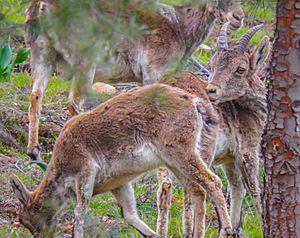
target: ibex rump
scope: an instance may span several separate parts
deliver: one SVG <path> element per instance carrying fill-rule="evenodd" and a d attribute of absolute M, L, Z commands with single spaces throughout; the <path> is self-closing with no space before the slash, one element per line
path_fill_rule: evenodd
<path fill-rule="evenodd" d="M 80 114 L 67 122 L 56 142 L 51 160 L 42 181 L 34 192 L 29 192 L 17 177 L 12 177 L 11 182 L 14 192 L 24 206 L 20 213 L 20 221 L 26 227 L 37 237 L 50 237 L 54 234 L 51 229 L 55 224 L 55 218 L 60 208 L 64 206 L 68 198 L 76 195 L 77 203 L 75 210 L 75 223 L 74 234 L 76 238 L 83 237 L 83 219 L 86 212 L 88 203 L 92 196 L 100 193 L 112 191 L 121 207 L 126 220 L 146 237 L 160 237 L 140 220 L 137 214 L 134 193 L 130 181 L 141 174 L 160 166 L 164 166 L 170 169 L 176 175 L 187 190 L 200 194 L 204 193 L 203 187 L 215 205 L 220 219 L 220 237 L 227 237 L 231 232 L 231 223 L 227 212 L 225 200 L 221 189 L 222 185 L 220 179 L 208 169 L 200 155 L 197 146 L 201 142 L 206 124 L 211 124 L 214 116 L 210 117 L 212 106 L 209 101 L 199 98 L 180 89 L 161 84 L 156 84 L 137 89 L 133 89 L 110 100 L 90 112 Z"/>

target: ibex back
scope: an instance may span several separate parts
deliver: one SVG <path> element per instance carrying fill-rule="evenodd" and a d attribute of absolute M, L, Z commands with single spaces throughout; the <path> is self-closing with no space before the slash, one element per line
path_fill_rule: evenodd
<path fill-rule="evenodd" d="M 76 238 L 83 237 L 84 221 L 88 203 L 92 196 L 101 193 L 111 191 L 115 196 L 122 209 L 124 218 L 146 237 L 157 237 L 159 236 L 140 220 L 137 214 L 134 192 L 130 182 L 139 175 L 160 166 L 166 166 L 176 175 L 186 189 L 203 195 L 205 189 L 217 208 L 221 230 L 220 237 L 227 237 L 231 232 L 231 223 L 227 212 L 225 200 L 221 189 L 222 185 L 220 179 L 207 168 L 197 149 L 204 135 L 203 130 L 207 124 L 216 123 L 209 100 L 198 98 L 180 89 L 161 84 L 157 84 L 138 89 L 134 89 L 115 97 L 90 112 L 80 114 L 67 122 L 56 142 L 52 157 L 42 181 L 34 192 L 29 192 L 17 177 L 10 179 L 16 195 L 23 204 L 23 208 L 20 212 L 20 221 L 26 227 L 37 237 L 52 237 L 55 224 L 55 216 L 66 203 L 67 199 L 76 195 L 77 203 L 75 210 L 75 223 L 74 234 Z"/>

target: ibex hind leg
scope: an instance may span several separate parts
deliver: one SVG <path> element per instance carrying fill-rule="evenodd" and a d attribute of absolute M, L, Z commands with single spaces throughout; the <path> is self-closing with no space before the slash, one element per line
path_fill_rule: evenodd
<path fill-rule="evenodd" d="M 116 198 L 122 210 L 122 214 L 124 218 L 128 223 L 139 231 L 144 237 L 150 238 L 158 238 L 160 237 L 139 218 L 136 206 L 136 201 L 133 188 L 130 182 L 118 188 L 113 190 L 112 192 Z"/>
<path fill-rule="evenodd" d="M 220 223 L 221 231 L 219 237 L 228 237 L 229 234 L 231 234 L 231 224 L 229 216 L 227 211 L 225 199 L 222 192 L 222 183 L 220 179 L 213 173 L 209 170 L 196 151 L 186 151 L 181 153 L 182 157 L 180 158 L 177 156 L 179 155 L 178 151 L 171 152 L 169 147 L 168 152 L 168 158 L 165 159 L 167 164 L 174 168 L 174 167 L 183 175 L 194 183 L 198 184 L 204 188 L 207 192 L 210 198 L 215 205 L 220 218 Z"/>
<path fill-rule="evenodd" d="M 78 63 L 75 65 L 81 65 L 73 69 L 74 71 L 74 75 L 72 78 L 72 82 L 69 97 L 70 105 L 69 103 L 69 108 L 73 108 L 76 114 L 80 113 L 84 108 L 83 108 L 89 94 L 90 89 L 91 90 L 94 77 L 96 68 L 95 64 L 88 61 L 83 63 Z M 70 113 L 73 114 L 71 109 L 69 109 Z"/>
<path fill-rule="evenodd" d="M 193 238 L 194 222 L 194 207 L 189 189 L 188 190 L 185 186 L 183 190 L 184 194 L 184 202 L 183 221 L 183 237 L 186 238 Z"/>
<path fill-rule="evenodd" d="M 29 119 L 29 136 L 27 150 L 28 155 L 30 156 L 32 160 L 40 160 L 40 148 L 38 143 L 39 123 L 41 112 L 42 105 L 43 95 L 48 83 L 49 78 L 53 71 L 53 54 L 54 53 L 50 54 L 51 49 L 49 49 L 45 43 L 46 39 L 44 39 L 40 35 L 35 41 L 30 43 L 31 51 L 31 65 L 33 85 L 31 94 L 30 99 L 30 103 L 28 115 Z"/>
<path fill-rule="evenodd" d="M 184 209 L 188 209 L 188 211 L 184 211 L 183 216 L 183 238 L 203 238 L 205 234 L 205 205 L 206 191 L 198 184 L 193 182 L 187 178 L 182 175 L 177 169 L 172 169 L 172 170 L 176 176 L 180 181 L 184 188 L 184 196 L 185 200 Z M 186 207 L 187 203 L 191 203 L 191 206 Z"/>
<path fill-rule="evenodd" d="M 157 235 L 158 233 L 161 238 L 167 238 L 168 228 L 169 212 L 171 203 L 172 193 L 172 181 L 171 179 L 169 170 L 166 168 L 162 167 L 157 169 L 157 174 L 159 182 L 159 188 L 157 194 L 157 205 L 158 209 L 157 228 Z"/>

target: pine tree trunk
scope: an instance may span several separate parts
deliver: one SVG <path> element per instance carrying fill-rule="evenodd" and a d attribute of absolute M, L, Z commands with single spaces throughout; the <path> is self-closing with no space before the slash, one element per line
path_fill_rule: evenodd
<path fill-rule="evenodd" d="M 295 237 L 300 237 L 300 134 L 300 29 L 300 0 L 278 0 L 277 5 L 277 17 L 275 37 L 275 42 L 273 48 L 270 89 L 268 98 L 269 100 L 269 113 L 266 130 L 263 140 L 263 154 L 265 162 L 265 181 L 263 221 L 264 221 L 264 235 L 266 238 Z"/>

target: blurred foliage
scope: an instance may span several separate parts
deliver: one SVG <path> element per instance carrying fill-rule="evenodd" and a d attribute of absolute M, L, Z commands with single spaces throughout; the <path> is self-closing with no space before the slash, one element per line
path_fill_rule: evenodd
<path fill-rule="evenodd" d="M 12 38 L 17 35 L 22 35 L 24 34 L 23 25 L 25 21 L 25 17 L 24 14 L 27 3 L 28 5 L 28 0 L 0 0 L 0 46 L 8 40 L 9 36 L 12 36 Z"/>
<path fill-rule="evenodd" d="M 243 1 L 243 8 L 246 13 L 247 13 L 248 17 L 249 18 L 253 20 L 254 19 L 260 19 L 266 22 L 270 22 L 275 20 L 276 10 L 275 12 L 276 4 L 277 0 L 249 0 L 247 1 Z"/>

